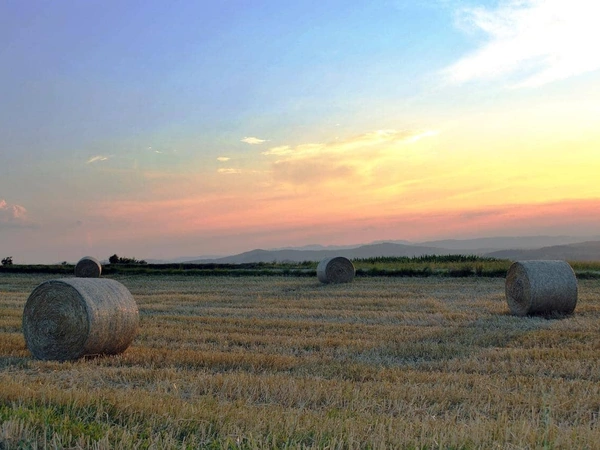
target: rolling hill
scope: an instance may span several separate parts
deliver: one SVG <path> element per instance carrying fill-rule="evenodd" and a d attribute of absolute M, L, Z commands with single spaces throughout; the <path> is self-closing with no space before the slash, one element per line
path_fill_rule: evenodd
<path fill-rule="evenodd" d="M 536 248 L 531 247 L 535 242 L 539 244 L 550 241 L 548 237 L 536 237 L 528 241 L 524 238 L 504 238 L 490 238 L 466 240 L 433 241 L 439 246 L 427 245 L 413 245 L 389 242 L 384 242 L 359 246 L 354 248 L 329 248 L 318 250 L 289 249 L 269 250 L 258 249 L 234 255 L 217 258 L 202 258 L 186 261 L 190 263 L 228 263 L 233 264 L 257 262 L 288 262 L 319 261 L 325 258 L 335 256 L 343 256 L 349 259 L 379 257 L 416 257 L 426 255 L 447 255 L 452 254 L 475 255 L 515 260 L 534 259 L 557 259 L 587 261 L 600 260 L 600 240 L 557 245 L 543 246 Z M 516 244 L 514 248 L 501 248 L 511 243 Z M 568 242 L 572 238 L 563 237 Z"/>
<path fill-rule="evenodd" d="M 587 241 L 587 242 L 565 245 L 559 245 L 544 247 L 537 249 L 515 250 L 502 250 L 489 253 L 485 256 L 489 256 L 503 259 L 522 260 L 559 259 L 573 261 L 600 261 L 600 241 Z"/>

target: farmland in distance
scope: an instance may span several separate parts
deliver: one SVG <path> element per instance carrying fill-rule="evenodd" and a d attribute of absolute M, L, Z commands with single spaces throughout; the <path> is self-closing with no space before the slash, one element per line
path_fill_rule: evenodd
<path fill-rule="evenodd" d="M 0 286 L 0 448 L 459 448 L 597 448 L 600 441 L 600 279 L 579 279 L 579 301 L 574 315 L 566 317 L 514 317 L 508 314 L 502 277 L 359 277 L 348 285 L 322 285 L 313 277 L 247 277 L 134 274 L 111 274 L 131 291 L 140 309 L 140 333 L 126 352 L 119 356 L 87 358 L 67 363 L 35 361 L 27 351 L 21 329 L 22 309 L 31 290 L 48 278 L 47 274 L 1 273 Z"/>

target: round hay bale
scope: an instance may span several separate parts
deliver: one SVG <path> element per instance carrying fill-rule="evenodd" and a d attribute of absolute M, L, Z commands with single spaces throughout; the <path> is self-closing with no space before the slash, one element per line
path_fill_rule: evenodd
<path fill-rule="evenodd" d="M 519 261 L 512 264 L 507 273 L 505 284 L 505 292 L 507 303 L 512 314 L 521 316 L 528 315 L 557 313 L 569 314 L 574 311 L 577 301 L 578 288 L 576 277 L 571 267 L 567 262 L 558 260 L 540 260 L 538 261 Z"/>
<path fill-rule="evenodd" d="M 43 282 L 32 291 L 25 305 L 23 315 L 23 330 L 27 347 L 35 358 L 45 360 L 72 360 L 88 355 L 121 353 L 129 346 L 137 333 L 139 314 L 136 302 L 127 288 L 115 280 L 96 278 L 68 278 Z"/>
<path fill-rule="evenodd" d="M 95 258 L 90 256 L 85 256 L 78 261 L 75 267 L 75 276 L 85 278 L 96 278 L 100 277 L 102 269 L 101 263 Z"/>
<path fill-rule="evenodd" d="M 338 256 L 339 257 L 332 257 L 323 259 L 317 266 L 317 278 L 323 283 L 351 283 L 355 275 L 355 268 L 351 261 L 347 258 Z"/>

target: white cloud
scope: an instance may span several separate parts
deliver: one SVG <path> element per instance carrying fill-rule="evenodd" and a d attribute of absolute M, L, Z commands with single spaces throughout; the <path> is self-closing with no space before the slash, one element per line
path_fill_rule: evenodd
<path fill-rule="evenodd" d="M 487 38 L 476 51 L 462 58 L 443 70 L 443 74 L 448 81 L 454 83 L 463 83 L 475 80 L 489 80 L 507 77 L 514 87 L 535 87 L 600 69 L 600 53 L 597 49 L 597 44 L 600 40 L 600 28 L 597 23 L 597 16 L 590 7 L 594 3 L 587 0 L 513 0 L 502 2 L 496 9 L 483 7 L 463 9 L 460 13 L 460 25 L 485 34 Z"/>
<path fill-rule="evenodd" d="M 230 160 L 232 158 L 226 157 L 216 157 L 217 161 L 222 162 L 226 162 Z"/>
<path fill-rule="evenodd" d="M 266 142 L 266 140 L 261 139 L 254 137 L 245 137 L 240 141 L 242 142 L 253 145 L 260 144 Z"/>
<path fill-rule="evenodd" d="M 101 155 L 97 155 L 90 158 L 87 162 L 87 164 L 90 164 L 98 162 L 105 161 L 109 159 L 109 157 Z"/>
<path fill-rule="evenodd" d="M 239 169 L 229 168 L 221 168 L 223 169 L 218 169 L 217 172 L 221 174 L 241 174 L 243 170 Z"/>

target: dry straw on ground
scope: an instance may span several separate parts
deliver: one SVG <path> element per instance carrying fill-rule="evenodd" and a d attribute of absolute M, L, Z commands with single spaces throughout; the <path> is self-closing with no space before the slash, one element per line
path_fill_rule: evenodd
<path fill-rule="evenodd" d="M 43 282 L 34 289 L 27 300 L 23 314 L 23 330 L 27 346 L 35 358 L 46 360 L 73 360 L 87 355 L 102 354 L 117 354 L 123 352 L 130 344 L 137 333 L 139 317 L 138 308 L 131 294 L 125 286 L 115 280 L 94 278 L 68 278 Z"/>
<path fill-rule="evenodd" d="M 100 277 L 102 269 L 101 263 L 96 258 L 89 256 L 85 256 L 78 261 L 75 267 L 75 276 L 85 278 L 96 278 Z"/>
<path fill-rule="evenodd" d="M 348 283 L 352 281 L 355 275 L 355 268 L 351 261 L 347 258 L 338 256 L 324 259 L 318 264 L 317 271 L 317 278 L 323 283 Z"/>
<path fill-rule="evenodd" d="M 576 277 L 571 267 L 567 262 L 558 260 L 543 260 L 539 261 L 522 261 L 513 263 L 508 270 L 505 283 L 505 292 L 508 305 L 512 314 L 522 316 L 527 315 L 556 313 L 569 314 L 574 311 L 577 301 L 577 293 L 578 289 Z"/>

